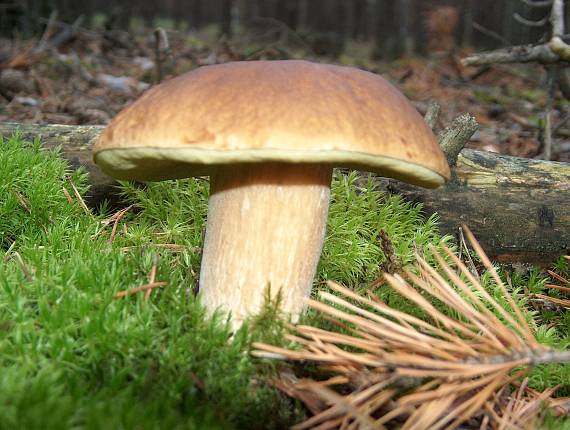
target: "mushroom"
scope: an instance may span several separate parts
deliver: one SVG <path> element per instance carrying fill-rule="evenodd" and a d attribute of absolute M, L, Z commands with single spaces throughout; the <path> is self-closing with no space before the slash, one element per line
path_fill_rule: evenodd
<path fill-rule="evenodd" d="M 151 181 L 209 175 L 211 179 L 208 214 L 199 285 L 199 296 L 208 311 L 219 309 L 232 315 L 234 327 L 262 307 L 268 286 L 272 297 L 280 295 L 281 309 L 296 319 L 302 311 L 304 300 L 310 293 L 325 234 L 333 165 L 369 171 L 426 187 L 438 187 L 450 177 L 449 166 L 430 129 L 407 99 L 381 76 L 354 68 L 287 60 L 278 61 L 235 62 L 202 67 L 156 86 L 119 114 L 104 131 L 94 147 L 94 160 L 104 172 L 118 179 Z"/>

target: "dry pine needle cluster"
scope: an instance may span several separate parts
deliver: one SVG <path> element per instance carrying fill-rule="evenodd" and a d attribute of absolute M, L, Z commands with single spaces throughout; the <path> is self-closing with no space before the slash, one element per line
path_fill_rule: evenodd
<path fill-rule="evenodd" d="M 549 362 L 570 361 L 570 351 L 555 351 L 538 344 L 531 328 L 489 260 L 469 230 L 465 228 L 467 237 L 491 276 L 502 297 L 503 305 L 482 286 L 478 275 L 471 272 L 451 250 L 443 245 L 442 252 L 432 249 L 439 267 L 434 269 L 419 254 L 413 271 L 405 269 L 399 274 L 383 274 L 386 283 L 405 298 L 419 306 L 429 317 L 430 322 L 391 308 L 370 291 L 364 296 L 332 282 L 328 285 L 336 294 L 320 292 L 320 301 L 308 300 L 309 306 L 325 315 L 340 330 L 330 331 L 303 325 L 297 325 L 287 339 L 301 348 L 291 349 L 256 343 L 256 356 L 319 364 L 330 378 L 320 381 L 297 379 L 293 374 L 285 374 L 274 383 L 288 394 L 303 401 L 314 415 L 294 429 L 378 429 L 398 427 L 404 429 L 446 429 L 459 427 L 496 429 L 533 428 L 555 388 L 540 393 L 528 388 L 525 376 L 531 366 Z M 435 301 L 444 304 L 451 311 L 444 314 L 435 305 Z"/>

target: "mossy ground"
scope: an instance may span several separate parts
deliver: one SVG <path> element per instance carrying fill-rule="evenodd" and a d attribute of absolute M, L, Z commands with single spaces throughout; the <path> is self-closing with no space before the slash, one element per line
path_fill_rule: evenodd
<path fill-rule="evenodd" d="M 110 227 L 103 229 L 101 222 L 110 215 L 104 206 L 85 213 L 74 196 L 72 182 L 82 194 L 87 190 L 85 173 L 71 172 L 56 152 L 42 151 L 39 143 L 26 143 L 15 137 L 0 142 L 0 429 L 129 428 L 247 429 L 286 428 L 303 417 L 303 408 L 274 389 L 265 381 L 274 371 L 272 364 L 252 359 L 248 353 L 253 340 L 279 341 L 280 325 L 274 322 L 271 305 L 233 337 L 221 318 L 207 318 L 194 296 L 200 261 L 200 249 L 207 209 L 208 182 L 199 179 L 154 183 L 142 188 L 126 183 L 121 186 L 126 205 L 135 205 L 120 222 L 115 240 L 109 245 Z M 381 229 L 386 230 L 403 265 L 411 261 L 416 248 L 428 255 L 427 244 L 451 243 L 451 238 L 438 235 L 436 218 L 424 219 L 420 207 L 375 191 L 372 181 L 356 181 L 356 174 L 335 176 L 327 237 L 316 282 L 317 288 L 328 278 L 357 289 L 376 280 L 385 257 L 377 237 Z M 541 316 L 540 340 L 557 347 L 564 347 L 570 342 L 568 314 Z M 565 395 L 570 395 L 570 366 L 552 365 L 533 371 L 532 384 L 539 388 L 561 383 Z M 143 294 L 117 299 L 115 293 L 146 284 L 153 262 L 157 262 L 156 280 L 169 283 L 145 300 Z M 513 278 L 514 287 L 525 285 L 534 292 L 544 289 L 544 278 L 535 273 Z M 403 300 L 393 296 L 382 298 L 405 310 L 409 305 Z M 173 251 L 158 244 L 175 244 L 183 247 Z M 63 188 L 72 196 L 73 205 L 64 194 Z M 318 317 L 312 314 L 309 318 L 318 324 Z"/>

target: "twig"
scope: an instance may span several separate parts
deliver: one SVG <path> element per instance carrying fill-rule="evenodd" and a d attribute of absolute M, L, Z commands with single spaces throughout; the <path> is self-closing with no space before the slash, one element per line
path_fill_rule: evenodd
<path fill-rule="evenodd" d="M 489 29 L 474 21 L 473 20 L 472 25 L 472 26 L 481 33 L 494 39 L 505 45 L 505 46 L 510 44 L 510 42 L 498 33 L 490 29 Z"/>
<path fill-rule="evenodd" d="M 556 66 L 547 66 L 547 95 L 545 107 L 544 118 L 543 142 L 544 150 L 544 159 L 549 161 L 552 159 L 553 153 L 557 153 L 556 148 L 553 148 L 552 131 L 552 116 L 556 87 L 558 70 Z"/>
<path fill-rule="evenodd" d="M 85 17 L 79 16 L 72 25 L 65 24 L 62 30 L 51 39 L 49 40 L 42 40 L 37 46 L 31 46 L 23 51 L 17 53 L 5 63 L 0 64 L 0 68 L 8 68 L 27 67 L 39 61 L 48 51 L 56 49 L 61 45 L 71 40 L 76 37 L 78 29 Z M 46 33 L 43 34 L 47 37 Z"/>
<path fill-rule="evenodd" d="M 543 300 L 549 301 L 558 305 L 562 306 L 566 308 L 570 308 L 570 300 L 556 298 L 541 294 L 531 294 L 530 297 L 537 298 Z"/>
<path fill-rule="evenodd" d="M 24 262 L 21 256 L 18 252 L 13 252 L 12 254 L 12 258 L 16 261 L 25 277 L 28 282 L 32 282 L 33 278 L 30 271 L 27 266 Z"/>
<path fill-rule="evenodd" d="M 100 235 L 109 225 L 114 224 L 117 217 L 118 216 L 124 211 L 126 212 L 134 206 L 134 204 L 132 204 L 125 208 L 118 211 L 109 217 L 101 221 L 101 229 L 91 236 L 91 239 L 94 239 Z"/>
<path fill-rule="evenodd" d="M 564 16 L 564 4 L 563 0 L 554 0 L 550 17 L 550 21 L 552 28 L 552 37 L 549 43 L 550 49 L 554 52 L 564 61 L 569 62 L 570 60 L 570 46 L 564 40 Z"/>
<path fill-rule="evenodd" d="M 49 49 L 55 49 L 64 43 L 76 37 L 78 30 L 83 22 L 85 17 L 84 15 L 80 15 L 73 23 L 63 30 L 52 39 L 50 41 L 47 47 Z"/>
<path fill-rule="evenodd" d="M 6 262 L 11 258 L 11 253 L 13 249 L 14 249 L 16 244 L 16 240 L 14 240 L 10 245 L 6 251 L 5 250 L 3 261 Z"/>
<path fill-rule="evenodd" d="M 64 185 L 62 188 L 63 193 L 65 196 L 69 204 L 72 205 L 74 204 L 73 200 L 67 189 L 66 189 Z"/>
<path fill-rule="evenodd" d="M 478 279 L 480 279 L 480 277 L 472 257 L 468 246 L 467 245 L 463 231 L 462 225 L 457 228 L 459 232 L 460 246 L 460 255 L 461 257 L 462 253 L 463 248 L 465 250 L 465 254 L 468 260 L 470 268 L 471 273 Z"/>
<path fill-rule="evenodd" d="M 157 269 L 158 261 L 158 254 L 154 254 L 153 257 L 153 261 L 150 273 L 149 274 L 149 284 L 153 284 L 155 281 Z M 145 291 L 144 299 L 147 300 L 149 299 L 153 289 L 149 289 Z"/>
<path fill-rule="evenodd" d="M 570 287 L 566 287 L 554 284 L 548 284 L 544 285 L 548 288 L 553 289 L 566 293 L 570 293 Z"/>
<path fill-rule="evenodd" d="M 337 413 L 341 414 L 345 413 L 355 420 L 359 424 L 358 429 L 365 430 L 385 430 L 385 426 L 375 423 L 374 420 L 364 411 L 360 411 L 356 405 L 346 398 L 338 394 L 334 391 L 318 383 L 313 382 L 308 386 L 306 385 L 302 388 L 307 388 L 313 391 L 329 403 L 336 405 Z M 292 428 L 294 430 L 300 430 L 308 428 L 306 425 L 298 425 Z"/>
<path fill-rule="evenodd" d="M 67 176 L 66 178 L 73 190 L 75 196 L 80 205 L 83 210 L 87 215 L 91 215 L 91 213 L 89 209 L 85 203 L 78 190 L 72 180 L 70 176 Z"/>
<path fill-rule="evenodd" d="M 529 20 L 523 17 L 519 14 L 514 12 L 513 17 L 517 22 L 530 27 L 541 27 L 547 24 L 549 20 L 549 17 L 547 16 L 542 19 L 537 21 Z"/>
<path fill-rule="evenodd" d="M 535 1 L 525 0 L 518 0 L 520 1 L 527 6 L 535 8 L 550 7 L 552 6 L 552 0 Z"/>
<path fill-rule="evenodd" d="M 112 231 L 107 243 L 110 245 L 112 244 L 115 238 L 118 224 L 119 222 L 133 205 L 131 205 L 119 211 L 113 216 L 114 220 Z"/>
<path fill-rule="evenodd" d="M 117 298 L 121 298 L 129 295 L 133 295 L 139 292 L 160 287 L 163 287 L 167 285 L 167 282 L 156 282 L 154 283 L 150 283 L 139 287 L 133 288 L 129 290 L 123 291 L 121 291 L 115 294 L 116 299 Z"/>
<path fill-rule="evenodd" d="M 156 74 L 155 83 L 160 83 L 163 77 L 162 64 L 169 50 L 169 43 L 168 38 L 166 33 L 163 28 L 157 27 L 154 32 L 155 44 L 155 56 Z"/>
<path fill-rule="evenodd" d="M 41 50 L 45 49 L 47 43 L 53 32 L 54 26 L 55 26 L 58 14 L 57 10 L 54 9 L 50 14 L 49 18 L 47 22 L 46 27 L 42 36 L 37 46 Z"/>
<path fill-rule="evenodd" d="M 383 253 L 387 260 L 382 264 L 382 268 L 384 272 L 391 273 L 397 273 L 401 271 L 403 267 L 397 256 L 392 242 L 389 236 L 385 230 L 381 229 L 378 235 L 378 239 L 380 242 Z"/>
<path fill-rule="evenodd" d="M 429 104 L 428 108 L 424 117 L 424 119 L 428 125 L 432 130 L 435 130 L 439 117 L 441 109 L 441 106 L 436 102 L 434 101 Z"/>
<path fill-rule="evenodd" d="M 536 45 L 529 44 L 527 45 L 522 45 L 485 52 L 478 53 L 462 59 L 462 64 L 466 66 L 485 65 L 500 63 L 523 63 L 536 62 L 542 64 L 549 64 L 558 62 L 562 59 L 546 44 Z"/>
<path fill-rule="evenodd" d="M 21 207 L 29 214 L 31 214 L 31 209 L 30 207 L 31 205 L 29 201 L 24 195 L 17 191 L 13 190 L 12 191 L 12 192 L 16 197 Z"/>
<path fill-rule="evenodd" d="M 564 0 L 553 0 L 551 12 L 550 17 L 550 21 L 552 28 L 552 37 L 563 37 L 564 33 Z"/>
<path fill-rule="evenodd" d="M 547 272 L 549 275 L 557 280 L 570 286 L 570 281 L 563 277 L 559 275 L 556 272 L 549 270 Z M 565 256 L 565 260 L 566 259 L 570 260 L 570 258 L 567 257 L 569 256 Z"/>
<path fill-rule="evenodd" d="M 479 53 L 462 59 L 462 63 L 466 66 L 481 65 L 500 63 L 519 63 L 534 62 L 542 64 L 563 63 L 570 62 L 570 46 L 564 40 L 564 4 L 563 0 L 553 0 L 550 16 L 538 22 L 528 21 L 527 25 L 545 24 L 550 21 L 552 29 L 552 34 L 550 40 L 546 43 L 535 45 L 520 45 L 508 48 Z M 524 18 L 519 16 L 519 20 Z"/>
<path fill-rule="evenodd" d="M 121 248 L 121 251 L 125 252 L 130 251 L 137 249 L 144 249 L 150 247 L 155 247 L 164 248 L 168 251 L 173 252 L 182 252 L 186 250 L 186 247 L 182 245 L 172 244 L 160 244 L 148 243 L 143 245 L 133 246 L 129 246 Z M 195 246 L 191 251 L 200 252 L 201 248 Z"/>

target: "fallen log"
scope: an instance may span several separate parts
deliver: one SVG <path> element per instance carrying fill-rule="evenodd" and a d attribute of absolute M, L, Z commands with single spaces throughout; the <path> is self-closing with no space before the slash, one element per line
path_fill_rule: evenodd
<path fill-rule="evenodd" d="M 463 222 L 472 229 L 488 254 L 500 262 L 520 262 L 547 265 L 561 255 L 570 253 L 570 164 L 544 161 L 499 155 L 486 152 L 464 149 L 459 155 L 452 171 L 452 180 L 445 186 L 435 190 L 426 190 L 393 180 L 378 179 L 380 186 L 393 193 L 398 193 L 408 200 L 422 203 L 426 214 L 439 213 L 441 232 L 456 235 Z M 62 147 L 62 154 L 75 168 L 82 166 L 89 172 L 92 188 L 88 201 L 93 204 L 114 195 L 113 187 L 115 182 L 101 172 L 92 162 L 91 146 L 102 130 L 102 126 L 37 125 L 9 123 L 0 123 L 0 135 L 9 136 L 18 130 L 24 138 L 29 140 L 41 136 L 43 145 L 47 148 Z"/>
<path fill-rule="evenodd" d="M 458 158 L 456 167 L 452 169 L 452 179 L 446 186 L 433 190 L 423 189 L 393 180 L 381 180 L 382 186 L 391 192 L 400 194 L 408 200 L 422 203 L 426 214 L 439 214 L 441 232 L 457 235 L 462 224 L 468 225 L 489 255 L 501 263 L 521 262 L 548 265 L 559 256 L 570 253 L 570 164 L 535 160 L 501 155 L 468 149 L 463 149 Z"/>

